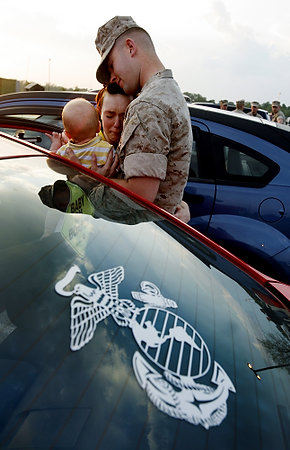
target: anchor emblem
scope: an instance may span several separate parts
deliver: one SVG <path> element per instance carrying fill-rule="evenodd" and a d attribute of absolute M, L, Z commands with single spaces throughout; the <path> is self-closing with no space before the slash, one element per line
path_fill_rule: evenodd
<path fill-rule="evenodd" d="M 172 417 L 184 420 L 194 425 L 200 424 L 205 428 L 220 425 L 227 414 L 227 400 L 230 392 L 235 393 L 234 385 L 220 364 L 214 361 L 211 382 L 215 387 L 196 382 L 208 372 L 211 364 L 211 358 L 207 345 L 197 331 L 178 315 L 168 309 L 178 309 L 175 301 L 164 297 L 154 283 L 142 280 L 141 291 L 131 291 L 132 298 L 143 304 L 140 308 L 130 299 L 119 299 L 118 286 L 124 279 L 124 268 L 120 266 L 90 275 L 88 279 L 90 287 L 84 284 L 76 283 L 71 291 L 66 289 L 77 273 L 81 273 L 80 268 L 74 264 L 68 271 L 62 280 L 56 283 L 55 290 L 60 295 L 68 297 L 73 296 L 71 303 L 71 340 L 70 347 L 73 352 L 79 350 L 92 339 L 98 323 L 110 315 L 119 326 L 130 328 L 139 348 L 153 364 L 152 366 L 137 350 L 133 356 L 133 367 L 138 383 L 146 392 L 153 404 L 159 409 Z"/>

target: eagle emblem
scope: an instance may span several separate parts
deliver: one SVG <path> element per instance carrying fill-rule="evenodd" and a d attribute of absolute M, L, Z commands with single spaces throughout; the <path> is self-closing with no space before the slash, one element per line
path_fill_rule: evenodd
<path fill-rule="evenodd" d="M 208 374 L 211 364 L 210 353 L 206 344 L 198 332 L 188 323 L 168 308 L 176 310 L 178 306 L 175 301 L 164 297 L 156 285 L 148 281 L 141 281 L 141 291 L 131 291 L 132 298 L 142 304 L 139 308 L 131 299 L 119 299 L 118 286 L 124 279 L 124 268 L 120 266 L 93 274 L 88 277 L 89 285 L 79 283 L 75 284 L 72 290 L 67 290 L 68 286 L 81 271 L 75 264 L 68 271 L 64 277 L 56 283 L 55 290 L 60 295 L 68 297 L 73 296 L 71 303 L 71 340 L 70 347 L 72 351 L 80 350 L 92 339 L 98 323 L 110 315 L 119 326 L 130 328 L 137 344 L 146 358 L 137 350 L 133 356 L 133 368 L 140 387 L 145 390 L 153 404 L 163 412 L 175 418 L 184 420 L 194 425 L 201 425 L 207 429 L 221 424 L 227 414 L 227 400 L 230 392 L 235 393 L 234 385 L 220 364 L 214 361 L 211 379 L 213 387 L 196 381 Z"/>

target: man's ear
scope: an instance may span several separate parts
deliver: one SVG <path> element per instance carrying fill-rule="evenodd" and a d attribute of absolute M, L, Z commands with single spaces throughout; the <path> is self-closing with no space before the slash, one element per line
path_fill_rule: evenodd
<path fill-rule="evenodd" d="M 135 41 L 130 38 L 128 38 L 127 40 L 126 38 L 125 46 L 126 44 L 126 49 L 128 49 L 131 57 L 135 56 L 135 55 L 137 51 L 137 47 Z"/>

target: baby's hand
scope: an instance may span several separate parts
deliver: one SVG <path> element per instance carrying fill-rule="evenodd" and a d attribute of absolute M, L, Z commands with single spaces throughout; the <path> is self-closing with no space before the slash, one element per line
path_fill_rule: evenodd
<path fill-rule="evenodd" d="M 45 133 L 45 134 L 51 141 L 51 145 L 49 151 L 53 152 L 55 153 L 63 144 L 62 145 L 62 140 L 61 133 L 56 132 L 52 132 L 52 134 Z"/>
<path fill-rule="evenodd" d="M 70 160 L 76 163 L 81 164 L 80 160 L 75 155 L 73 150 L 69 147 L 65 150 L 65 156 Z"/>

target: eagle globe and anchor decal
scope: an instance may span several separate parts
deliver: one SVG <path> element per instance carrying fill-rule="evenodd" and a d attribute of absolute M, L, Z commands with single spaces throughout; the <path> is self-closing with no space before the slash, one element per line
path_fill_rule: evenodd
<path fill-rule="evenodd" d="M 133 357 L 133 368 L 139 384 L 147 393 L 153 404 L 162 411 L 172 417 L 184 420 L 195 425 L 201 424 L 205 428 L 220 425 L 227 414 L 227 401 L 230 392 L 236 393 L 235 389 L 230 379 L 222 367 L 214 360 L 211 381 L 216 387 L 198 383 L 197 380 L 207 374 L 210 368 L 211 362 L 210 354 L 206 344 L 196 330 L 189 324 L 169 309 L 177 309 L 176 301 L 164 298 L 156 285 L 147 281 L 141 282 L 141 292 L 131 292 L 132 297 L 144 304 L 140 308 L 131 300 L 118 298 L 118 285 L 124 280 L 124 268 L 120 266 L 100 272 L 91 274 L 88 279 L 92 287 L 79 283 L 75 285 L 72 291 L 64 290 L 72 282 L 76 274 L 81 272 L 80 268 L 74 264 L 68 271 L 64 278 L 55 284 L 55 289 L 58 294 L 67 297 L 73 295 L 71 302 L 71 340 L 70 347 L 73 352 L 79 350 L 92 339 L 98 323 L 110 315 L 119 326 L 131 328 L 134 337 L 139 347 L 148 359 L 146 360 L 137 350 Z M 155 370 L 148 360 L 154 363 L 160 371 Z"/>

